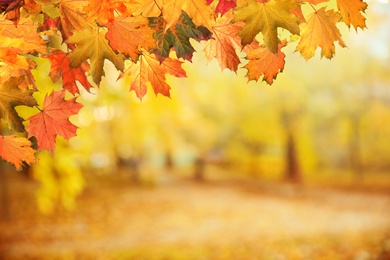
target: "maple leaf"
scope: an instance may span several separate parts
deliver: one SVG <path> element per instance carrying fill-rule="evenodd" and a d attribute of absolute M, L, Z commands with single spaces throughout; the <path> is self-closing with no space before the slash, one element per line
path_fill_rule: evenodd
<path fill-rule="evenodd" d="M 26 128 L 29 138 L 35 136 L 38 143 L 38 150 L 45 149 L 50 151 L 54 151 L 56 142 L 56 137 L 57 135 L 61 136 L 67 140 L 76 135 L 77 127 L 69 121 L 69 117 L 78 113 L 83 106 L 75 101 L 76 97 L 65 101 L 65 89 L 60 91 L 53 91 L 50 95 L 46 95 L 43 103 L 42 110 L 37 114 L 27 119 L 31 122 Z"/>
<path fill-rule="evenodd" d="M 361 29 L 366 28 L 366 26 L 365 22 L 366 18 L 360 13 L 365 11 L 367 7 L 367 5 L 364 1 L 360 0 L 337 0 L 337 6 L 342 16 L 343 21 L 344 21 L 349 28 L 352 24 L 356 31 L 359 26 Z"/>
<path fill-rule="evenodd" d="M 59 50 L 55 50 L 50 53 L 49 57 L 48 57 L 51 63 L 51 68 L 49 73 L 49 77 L 55 82 L 62 78 L 62 85 L 64 89 L 66 89 L 73 94 L 80 92 L 75 81 L 79 81 L 84 88 L 88 91 L 91 87 L 91 85 L 86 77 L 85 72 L 89 70 L 89 65 L 85 62 L 80 65 L 80 67 L 74 68 L 70 68 L 70 61 L 66 53 Z"/>
<path fill-rule="evenodd" d="M 222 70 L 228 68 L 233 71 L 237 71 L 240 60 L 236 52 L 236 50 L 241 48 L 241 38 L 237 35 L 245 23 L 241 22 L 231 23 L 234 17 L 233 13 L 227 13 L 216 21 L 212 28 L 213 38 L 207 41 L 204 49 L 206 56 L 209 62 L 212 58 L 216 58 Z"/>
<path fill-rule="evenodd" d="M 82 12 L 83 8 L 88 4 L 88 0 L 60 0 L 58 7 L 60 11 L 61 25 L 60 31 L 61 31 L 64 42 L 73 34 L 73 31 L 79 31 L 91 27 L 91 26 L 87 21 L 86 14 Z"/>
<path fill-rule="evenodd" d="M 157 41 L 157 48 L 151 51 L 151 52 L 155 53 L 157 57 L 161 62 L 169 56 L 170 50 L 173 47 L 176 53 L 177 57 L 185 59 L 191 61 L 193 53 L 195 50 L 190 42 L 190 37 L 198 41 L 202 40 L 206 40 L 210 38 L 211 34 L 209 30 L 202 26 L 197 27 L 186 13 L 183 12 L 176 24 L 165 31 L 166 25 L 165 20 L 161 17 L 150 18 L 149 26 L 156 30 L 154 37 Z"/>
<path fill-rule="evenodd" d="M 30 165 L 36 162 L 35 153 L 36 152 L 31 146 L 31 142 L 27 139 L 22 137 L 18 137 L 13 135 L 9 136 L 0 136 L 0 156 L 6 161 L 14 165 L 17 170 L 21 170 L 23 161 Z"/>
<path fill-rule="evenodd" d="M 23 0 L 1 0 L 0 3 L 0 13 L 7 13 L 11 11 L 19 8 L 23 6 L 24 2 Z"/>
<path fill-rule="evenodd" d="M 340 46 L 347 47 L 341 38 L 340 32 L 336 26 L 336 23 L 340 21 L 341 18 L 340 15 L 332 10 L 325 11 L 325 7 L 323 7 L 307 17 L 307 23 L 302 26 L 301 33 L 301 39 L 296 48 L 296 51 L 300 51 L 301 55 L 307 60 L 314 56 L 316 48 L 321 46 L 321 57 L 325 56 L 326 58 L 330 59 L 334 56 L 335 52 L 335 47 L 334 42 L 338 41 Z"/>
<path fill-rule="evenodd" d="M 272 52 L 276 53 L 278 50 L 278 45 L 280 41 L 277 36 L 277 28 L 285 28 L 293 34 L 298 35 L 300 32 L 299 25 L 301 21 L 298 17 L 291 13 L 292 10 L 298 7 L 298 3 L 290 0 L 273 0 L 261 2 L 254 0 L 247 0 L 248 4 L 247 5 L 236 9 L 236 16 L 234 21 L 244 21 L 245 25 L 239 34 L 242 40 L 244 46 L 252 42 L 256 35 L 261 32 L 263 36 L 265 44 Z"/>
<path fill-rule="evenodd" d="M 237 1 L 238 0 L 219 0 L 217 5 L 215 9 L 216 12 L 219 13 L 224 14 L 228 11 L 236 7 Z M 206 0 L 207 4 L 210 5 L 213 1 L 214 0 Z"/>
<path fill-rule="evenodd" d="M 0 60 L 8 64 L 13 68 L 11 69 L 29 69 L 30 67 L 30 65 L 26 57 L 21 55 L 18 55 L 16 51 L 14 49 L 6 48 L 1 48 L 0 46 Z"/>
<path fill-rule="evenodd" d="M 283 71 L 285 60 L 284 62 L 285 54 L 281 50 L 286 44 L 285 40 L 279 44 L 277 53 L 271 52 L 268 48 L 263 45 L 258 45 L 257 48 L 252 49 L 246 57 L 249 61 L 244 67 L 248 70 L 247 76 L 249 80 L 258 80 L 263 74 L 263 81 L 265 81 L 269 84 L 272 84 L 278 73 Z"/>
<path fill-rule="evenodd" d="M 15 106 L 29 106 L 31 107 L 37 105 L 36 100 L 32 97 L 33 91 L 25 89 L 20 89 L 18 86 L 23 83 L 23 78 L 11 78 L 0 86 L 0 117 L 8 123 L 9 129 L 13 129 L 20 132 L 24 132 L 23 120 L 17 113 L 15 110 Z"/>
<path fill-rule="evenodd" d="M 33 75 L 32 74 L 32 70 L 36 68 L 36 64 L 32 61 L 30 59 L 26 59 L 28 64 L 29 64 L 28 68 L 22 68 L 17 65 L 16 67 L 15 64 L 11 62 L 10 63 L 4 62 L 0 63 L 0 84 L 3 84 L 13 77 L 16 78 L 22 78 L 25 80 L 20 83 L 18 87 L 21 89 L 28 89 L 29 84 L 30 85 L 34 88 L 32 89 L 37 89 L 35 84 L 35 80 Z"/>
<path fill-rule="evenodd" d="M 131 63 L 131 64 L 120 77 L 131 76 L 130 90 L 134 90 L 138 98 L 142 99 L 147 92 L 147 83 L 150 82 L 155 94 L 161 94 L 168 97 L 171 95 L 169 93 L 170 87 L 166 82 L 165 74 L 170 74 L 177 77 L 186 77 L 186 72 L 180 67 L 183 62 L 173 59 L 169 58 L 165 59 L 162 63 L 157 59 L 155 55 L 147 52 L 144 50 L 137 63 Z"/>
<path fill-rule="evenodd" d="M 140 48 L 147 50 L 156 46 L 153 36 L 154 31 L 148 26 L 149 20 L 141 16 L 137 17 L 124 17 L 120 16 L 122 17 L 117 17 L 114 21 L 104 24 L 108 29 L 106 36 L 112 48 L 116 51 L 120 51 L 121 53 L 128 54 L 133 61 L 136 61 L 140 53 Z"/>
<path fill-rule="evenodd" d="M 200 25 L 204 26 L 209 29 L 211 28 L 211 21 L 213 17 L 213 12 L 209 5 L 207 4 L 205 0 L 164 0 L 162 7 L 161 5 L 162 13 L 164 18 L 167 22 L 166 27 L 168 29 L 178 21 L 182 13 L 182 11 L 186 12 L 196 25 L 200 26 Z"/>
<path fill-rule="evenodd" d="M 6 19 L 13 21 L 13 22 L 16 26 L 18 22 L 20 17 L 20 8 L 24 5 L 24 1 L 22 0 L 1 0 L 0 3 L 0 13 L 4 13 L 3 12 L 6 14 Z"/>
<path fill-rule="evenodd" d="M 160 16 L 161 12 L 161 6 L 163 6 L 163 1 L 165 0 L 139 0 L 134 4 L 130 4 L 131 8 L 133 11 L 133 15 L 137 16 L 142 14 L 145 17 L 156 17 Z"/>
<path fill-rule="evenodd" d="M 34 79 L 33 74 L 32 76 L 31 70 L 35 68 L 36 64 L 31 60 L 22 55 L 17 55 L 18 51 L 13 48 L 0 48 L 0 84 L 2 84 L 12 77 L 22 77 L 25 79 L 19 86 L 20 89 L 28 88 L 28 85 L 32 85 L 35 89 L 36 87 L 34 81 L 30 81 L 29 78 Z"/>
<path fill-rule="evenodd" d="M 303 2 L 305 2 L 315 5 L 325 2 L 327 2 L 330 0 L 303 0 Z M 296 0 L 300 2 L 302 1 L 300 0 Z"/>
<path fill-rule="evenodd" d="M 37 52 L 42 53 L 46 53 L 46 43 L 37 32 L 39 28 L 38 24 L 34 24 L 30 19 L 24 18 L 19 21 L 18 26 L 15 26 L 11 21 L 5 20 L 0 20 L 0 31 L 1 39 L 5 40 L 6 42 L 0 44 L 4 47 L 8 46 L 8 47 L 16 49 L 20 52 L 27 53 L 32 53 Z"/>
<path fill-rule="evenodd" d="M 119 70 L 123 71 L 124 67 L 124 61 L 125 57 L 121 54 L 117 54 L 110 46 L 105 36 L 106 32 L 107 31 L 100 27 L 96 27 L 92 29 L 88 28 L 82 31 L 75 31 L 73 35 L 68 38 L 67 42 L 72 44 L 76 44 L 76 49 L 70 53 L 68 55 L 70 62 L 71 67 L 75 68 L 80 66 L 83 62 L 89 59 L 90 61 L 90 73 L 92 76 L 94 82 L 99 85 L 102 76 L 104 76 L 104 72 L 103 68 L 105 59 L 110 60 L 115 66 Z"/>
<path fill-rule="evenodd" d="M 114 20 L 114 11 L 117 10 L 123 13 L 127 13 L 127 8 L 124 4 L 124 1 L 118 0 L 89 0 L 88 5 L 83 8 L 83 12 L 87 14 L 89 19 L 89 20 L 98 19 L 102 22 L 105 22 Z"/>

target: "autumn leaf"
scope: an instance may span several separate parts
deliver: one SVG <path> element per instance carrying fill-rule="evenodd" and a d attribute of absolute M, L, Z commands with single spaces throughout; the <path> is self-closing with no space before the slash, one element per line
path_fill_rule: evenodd
<path fill-rule="evenodd" d="M 1 0 L 0 3 L 0 13 L 4 13 L 3 12 L 7 15 L 5 16 L 7 20 L 13 21 L 13 22 L 16 26 L 18 22 L 20 17 L 20 8 L 24 5 L 24 1 L 22 0 Z"/>
<path fill-rule="evenodd" d="M 130 5 L 130 6 L 133 11 L 133 15 L 136 16 L 141 15 L 141 14 L 145 17 L 157 17 L 161 15 L 161 6 L 163 6 L 163 1 L 165 0 L 136 0 L 137 3 L 131 4 Z"/>
<path fill-rule="evenodd" d="M 285 54 L 280 50 L 286 45 L 286 41 L 282 41 L 278 47 L 278 52 L 276 53 L 271 52 L 266 46 L 260 45 L 256 48 L 252 49 L 246 57 L 249 61 L 244 67 L 248 70 L 247 76 L 249 80 L 253 80 L 257 81 L 263 75 L 263 81 L 265 81 L 269 84 L 272 84 L 278 73 L 283 71 L 284 67 L 285 61 L 284 62 Z"/>
<path fill-rule="evenodd" d="M 32 96 L 33 91 L 25 89 L 20 89 L 18 86 L 23 83 L 23 78 L 11 78 L 0 86 L 0 118 L 4 120 L 8 125 L 9 129 L 12 129 L 20 132 L 24 132 L 23 120 L 17 113 L 15 110 L 15 107 L 20 106 L 27 106 L 31 107 L 37 105 L 36 100 Z"/>
<path fill-rule="evenodd" d="M 106 22 L 114 20 L 114 11 L 116 10 L 122 12 L 120 13 L 125 13 L 127 12 L 127 8 L 124 3 L 126 1 L 110 0 L 89 0 L 88 5 L 83 8 L 83 12 L 87 14 L 89 20 L 99 19 L 101 23 L 102 22 Z"/>
<path fill-rule="evenodd" d="M 64 42 L 73 34 L 73 31 L 81 31 L 92 26 L 87 22 L 87 18 L 86 14 L 82 12 L 83 8 L 88 4 L 88 0 L 60 0 L 58 6 L 60 11 L 61 17 L 61 28 L 60 28 Z"/>
<path fill-rule="evenodd" d="M 22 55 L 18 55 L 17 51 L 13 50 L 15 49 L 7 48 L 1 48 L 0 46 L 0 60 L 8 64 L 13 68 L 11 69 L 29 69 L 30 67 L 30 65 L 26 57 Z"/>
<path fill-rule="evenodd" d="M 131 63 L 131 64 L 120 77 L 121 78 L 128 76 L 131 76 L 130 90 L 134 90 L 138 98 L 142 99 L 147 92 L 147 83 L 150 83 L 153 89 L 155 94 L 161 94 L 168 97 L 170 96 L 169 89 L 170 91 L 170 86 L 166 83 L 166 79 L 165 74 L 169 74 L 173 75 L 177 77 L 186 77 L 186 73 L 181 67 L 182 62 L 174 59 L 169 58 L 165 59 L 162 63 L 157 59 L 155 55 L 144 51 L 140 57 L 137 63 Z"/>
<path fill-rule="evenodd" d="M 330 59 L 334 56 L 335 52 L 335 47 L 334 42 L 338 41 L 340 46 L 346 47 L 345 43 L 341 38 L 341 34 L 335 24 L 341 20 L 340 15 L 332 10 L 325 11 L 325 7 L 323 7 L 307 17 L 307 23 L 302 26 L 301 33 L 301 39 L 296 48 L 296 51 L 299 51 L 303 57 L 307 60 L 314 56 L 317 47 L 321 47 L 321 57 L 325 56 L 326 58 Z"/>
<path fill-rule="evenodd" d="M 31 60 L 30 59 L 26 59 L 26 60 L 29 65 L 27 68 L 20 67 L 19 65 L 16 65 L 12 62 L 8 63 L 4 61 L 5 62 L 0 62 L 0 84 L 3 84 L 12 78 L 23 78 L 24 80 L 20 83 L 18 87 L 21 89 L 29 89 L 27 88 L 32 85 L 33 89 L 36 89 L 35 79 L 32 73 L 32 70 L 36 68 L 36 64 Z M 13 61 L 16 62 L 18 61 Z"/>
<path fill-rule="evenodd" d="M 106 36 L 113 50 L 129 55 L 132 60 L 136 61 L 140 53 L 140 48 L 147 50 L 155 47 L 156 43 L 153 37 L 154 30 L 148 27 L 149 20 L 141 16 L 137 17 L 125 17 L 119 16 L 114 21 L 104 24 L 108 29 Z"/>
<path fill-rule="evenodd" d="M 49 73 L 49 77 L 55 82 L 62 79 L 62 85 L 64 89 L 66 89 L 73 94 L 80 93 L 76 83 L 76 80 L 80 82 L 83 87 L 88 91 L 92 87 L 88 80 L 85 74 L 89 69 L 89 65 L 85 62 L 80 65 L 79 67 L 75 68 L 70 68 L 70 61 L 66 53 L 56 50 L 50 53 L 49 57 L 48 57 L 51 63 L 51 68 Z"/>
<path fill-rule="evenodd" d="M 14 165 L 17 170 L 21 170 L 23 161 L 30 165 L 36 162 L 35 153 L 36 152 L 31 146 L 31 142 L 27 139 L 22 137 L 18 137 L 13 135 L 9 136 L 0 136 L 0 157 Z"/>
<path fill-rule="evenodd" d="M 161 7 L 163 16 L 166 21 L 167 21 L 166 28 L 167 29 L 174 25 L 179 19 L 183 11 L 187 13 L 188 15 L 197 26 L 204 26 L 209 29 L 211 28 L 211 21 L 213 17 L 213 12 L 211 8 L 207 4 L 205 0 L 164 0 Z"/>
<path fill-rule="evenodd" d="M 1 0 L 0 3 L 0 13 L 2 13 L 4 12 L 5 14 L 16 9 L 18 9 L 23 6 L 24 2 L 23 0 Z"/>
<path fill-rule="evenodd" d="M 23 18 L 19 22 L 17 27 L 11 21 L 5 20 L 0 20 L 0 37 L 7 42 L 1 43 L 1 46 L 6 47 L 17 49 L 20 52 L 25 54 L 29 53 L 31 54 L 35 52 L 46 53 L 46 43 L 38 33 L 39 26 L 28 19 Z"/>
<path fill-rule="evenodd" d="M 349 28 L 352 24 L 356 31 L 359 26 L 362 29 L 366 28 L 365 20 L 367 19 L 361 14 L 366 10 L 367 6 L 367 5 L 364 1 L 360 0 L 337 0 L 337 6 L 342 16 L 343 21 L 344 21 Z"/>
<path fill-rule="evenodd" d="M 32 85 L 35 89 L 35 80 L 29 81 L 30 78 L 34 79 L 34 78 L 31 72 L 32 69 L 36 68 L 36 64 L 31 60 L 25 56 L 19 55 L 17 50 L 13 48 L 0 48 L 0 84 L 4 84 L 7 81 L 12 77 L 22 77 L 25 79 L 18 87 L 22 89 L 27 89 L 28 85 Z"/>
<path fill-rule="evenodd" d="M 215 9 L 216 12 L 219 13 L 224 14 L 235 7 L 236 7 L 237 0 L 219 0 L 217 5 Z M 212 1 L 213 0 L 208 0 L 207 2 L 210 6 L 210 4 Z"/>
<path fill-rule="evenodd" d="M 265 44 L 272 52 L 276 53 L 278 50 L 278 46 L 279 42 L 277 28 L 285 28 L 293 34 L 299 34 L 300 32 L 299 25 L 301 21 L 298 17 L 291 13 L 292 10 L 298 7 L 298 3 L 290 0 L 273 0 L 261 2 L 254 0 L 247 0 L 248 4 L 245 6 L 236 9 L 236 16 L 234 21 L 242 21 L 246 23 L 239 34 L 242 40 L 242 45 L 246 45 L 252 42 L 252 41 L 260 31 L 263 36 Z"/>
<path fill-rule="evenodd" d="M 330 0 L 303 0 L 302 2 L 305 2 L 315 5 L 325 2 L 327 2 Z M 298 0 L 300 3 L 301 1 L 302 0 Z"/>
<path fill-rule="evenodd" d="M 240 50 L 241 46 L 241 38 L 237 35 L 242 28 L 245 23 L 241 22 L 231 23 L 234 17 L 233 13 L 227 13 L 216 21 L 212 28 L 213 37 L 206 42 L 204 50 L 208 61 L 213 60 L 211 59 L 216 58 L 222 70 L 228 68 L 233 71 L 237 71 L 240 60 L 235 50 Z"/>
<path fill-rule="evenodd" d="M 124 67 L 124 55 L 115 53 L 113 49 L 110 46 L 105 36 L 106 32 L 107 31 L 100 27 L 96 27 L 92 29 L 86 29 L 82 31 L 77 31 L 69 38 L 67 42 L 71 44 L 75 44 L 77 46 L 75 50 L 69 53 L 68 55 L 70 62 L 72 68 L 78 67 L 85 61 L 90 60 L 90 73 L 95 83 L 99 85 L 102 76 L 104 76 L 104 72 L 103 68 L 105 59 L 110 60 L 115 66 L 119 70 L 123 71 Z"/>
<path fill-rule="evenodd" d="M 173 47 L 176 53 L 177 57 L 185 59 L 191 61 L 193 53 L 195 50 L 190 42 L 190 37 L 198 41 L 203 40 L 209 39 L 211 35 L 210 31 L 206 28 L 201 26 L 197 27 L 195 25 L 187 14 L 183 12 L 176 24 L 165 31 L 166 25 L 165 20 L 161 17 L 150 18 L 149 21 L 150 21 L 149 26 L 156 31 L 154 36 L 157 42 L 157 48 L 152 50 L 151 52 L 155 53 L 157 57 L 161 62 L 168 57 L 171 49 Z"/>
<path fill-rule="evenodd" d="M 38 150 L 45 149 L 50 151 L 54 151 L 56 142 L 56 137 L 57 135 L 61 136 L 67 140 L 76 135 L 77 127 L 69 121 L 69 117 L 78 113 L 83 106 L 75 101 L 76 97 L 65 101 L 65 89 L 60 91 L 53 91 L 50 95 L 46 95 L 43 104 L 41 111 L 37 114 L 27 119 L 30 123 L 26 128 L 29 138 L 35 136 L 38 143 Z"/>

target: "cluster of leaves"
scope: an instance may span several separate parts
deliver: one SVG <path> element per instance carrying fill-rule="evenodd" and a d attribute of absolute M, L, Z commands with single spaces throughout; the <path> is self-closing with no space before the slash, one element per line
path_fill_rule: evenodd
<path fill-rule="evenodd" d="M 20 169 L 23 163 L 35 163 L 35 153 L 30 140 L 33 136 L 37 141 L 37 149 L 55 150 L 56 135 L 68 139 L 76 135 L 77 127 L 68 120 L 70 116 L 78 113 L 82 106 L 76 100 L 80 86 L 88 90 L 94 85 L 98 87 L 104 72 L 104 60 L 111 61 L 121 73 L 120 77 L 131 77 L 130 90 L 134 90 L 140 99 L 146 94 L 148 84 L 158 94 L 169 96 L 170 87 L 166 81 L 166 73 L 178 77 L 187 77 L 182 65 L 184 60 L 191 61 L 194 49 L 189 40 L 204 41 L 204 51 L 208 60 L 216 59 L 222 69 L 237 71 L 241 62 L 239 55 L 244 54 L 248 62 L 245 66 L 249 80 L 263 80 L 271 84 L 279 72 L 283 71 L 285 54 L 280 50 L 290 42 L 299 40 L 296 49 L 306 59 L 313 57 L 317 48 L 321 48 L 321 55 L 331 59 L 335 53 L 335 42 L 345 46 L 336 23 L 343 22 L 349 27 L 365 29 L 364 11 L 368 5 L 360 0 L 313 0 L 89 0 L 0 0 L 0 79 L 0 117 L 13 134 L 0 136 L 0 156 Z M 34 57 L 47 58 L 52 65 L 48 76 L 55 82 L 62 82 L 62 89 L 47 94 L 42 105 L 38 104 L 32 93 L 41 90 L 36 86 L 33 72 L 37 67 Z M 18 106 L 38 107 L 38 113 L 24 121 L 14 109 Z M 74 94 L 73 98 L 65 100 L 65 91 Z M 14 132 L 27 133 L 28 139 Z M 336 4 L 337 8 L 326 10 L 331 4 Z"/>

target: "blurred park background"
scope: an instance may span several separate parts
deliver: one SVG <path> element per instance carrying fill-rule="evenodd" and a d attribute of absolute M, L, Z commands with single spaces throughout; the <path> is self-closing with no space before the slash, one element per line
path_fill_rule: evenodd
<path fill-rule="evenodd" d="M 390 4 L 385 1 L 370 1 L 367 11 L 367 30 L 356 32 L 341 27 L 348 49 L 336 48 L 336 56 L 332 60 L 320 59 L 319 55 L 307 62 L 294 51 L 294 42 L 285 48 L 286 67 L 272 86 L 259 82 L 247 82 L 245 68 L 237 72 L 221 71 L 216 61 L 207 64 L 202 52 L 194 54 L 193 63 L 185 62 L 188 78 L 167 77 L 171 86 L 171 99 L 153 94 L 151 89 L 141 102 L 129 91 L 130 79 L 117 80 L 118 74 L 108 62 L 105 67 L 112 71 L 103 79 L 100 89 L 82 93 L 78 100 L 85 105 L 77 117 L 70 118 L 79 127 L 78 136 L 67 142 L 58 138 L 57 150 L 53 153 L 40 152 L 38 164 L 19 173 L 3 162 L 0 177 L 0 259 L 390 259 Z M 39 68 L 35 75 L 39 87 L 46 90 L 59 88 L 48 77 L 49 64 L 38 60 Z M 202 44 L 194 41 L 195 48 L 202 51 Z M 19 114 L 29 113 L 20 108 Z"/>

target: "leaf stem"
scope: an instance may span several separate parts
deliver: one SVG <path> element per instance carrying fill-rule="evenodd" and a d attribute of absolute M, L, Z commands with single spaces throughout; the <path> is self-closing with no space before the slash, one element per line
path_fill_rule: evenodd
<path fill-rule="evenodd" d="M 156 5 L 159 9 L 162 13 L 162 9 L 158 4 L 156 0 L 154 0 L 154 1 Z"/>
<path fill-rule="evenodd" d="M 314 4 L 309 3 L 309 4 L 313 9 L 316 13 L 317 12 L 316 8 L 312 5 Z"/>

